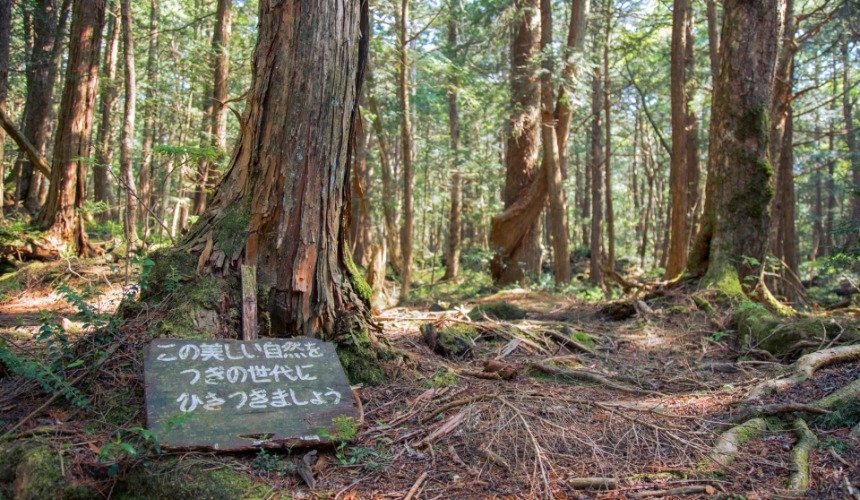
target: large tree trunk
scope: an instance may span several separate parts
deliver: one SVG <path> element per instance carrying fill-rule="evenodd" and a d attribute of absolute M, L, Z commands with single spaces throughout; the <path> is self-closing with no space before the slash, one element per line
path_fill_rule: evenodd
<path fill-rule="evenodd" d="M 414 223 L 413 202 L 414 174 L 413 155 L 413 144 L 410 103 L 409 81 L 408 77 L 409 67 L 408 52 L 409 0 L 402 0 L 397 18 L 397 29 L 399 56 L 397 80 L 400 109 L 400 123 L 401 155 L 403 170 L 402 212 L 403 217 L 400 238 L 402 261 L 401 277 L 400 300 L 407 300 L 411 286 L 411 277 L 413 246 L 413 227 Z"/>
<path fill-rule="evenodd" d="M 30 3 L 29 10 L 32 14 L 33 44 L 26 71 L 27 95 L 24 109 L 23 134 L 35 147 L 41 156 L 47 156 L 47 149 L 50 138 L 53 115 L 52 108 L 54 82 L 57 71 L 57 61 L 53 56 L 58 33 L 57 10 L 56 0 L 39 0 Z M 17 190 L 17 199 L 23 203 L 25 211 L 32 214 L 37 213 L 41 205 L 40 193 L 43 181 L 47 182 L 26 157 L 22 156 L 17 167 L 19 174 Z"/>
<path fill-rule="evenodd" d="M 540 226 L 537 222 L 546 200 L 546 177 L 537 167 L 539 148 L 538 138 L 540 110 L 540 89 L 536 62 L 540 35 L 539 0 L 516 0 L 514 37 L 511 48 L 511 83 L 512 115 L 509 122 L 505 147 L 505 161 L 506 175 L 503 196 L 505 212 L 493 219 L 490 240 L 497 253 L 491 266 L 493 278 L 498 286 L 524 281 L 530 276 L 537 276 L 540 271 L 541 256 L 540 239 Z"/>
<path fill-rule="evenodd" d="M 103 82 L 101 86 L 100 103 L 100 119 L 95 148 L 95 161 L 93 169 L 94 201 L 105 203 L 108 208 L 100 214 L 99 219 L 103 221 L 113 219 L 116 213 L 111 177 L 111 170 L 114 156 L 112 115 L 118 94 L 116 78 L 118 55 L 119 36 L 121 27 L 119 2 L 113 4 L 108 21 L 108 38 L 105 49 L 103 68 Z"/>
<path fill-rule="evenodd" d="M 60 249 L 71 243 L 77 254 L 83 256 L 91 254 L 94 250 L 89 244 L 83 225 L 82 214 L 86 185 L 86 160 L 90 155 L 89 137 L 92 126 L 97 89 L 100 43 L 106 5 L 104 0 L 76 0 L 74 4 L 69 53 L 53 155 L 50 184 L 47 200 L 38 217 L 37 224 L 44 231 L 50 244 Z"/>
<path fill-rule="evenodd" d="M 130 0 L 121 0 L 121 15 L 125 77 L 124 120 L 121 135 L 120 159 L 121 179 L 121 188 L 125 194 L 124 228 L 127 251 L 137 247 L 139 243 L 137 231 L 137 220 L 138 200 L 135 180 L 133 175 L 132 156 L 135 132 L 136 94 L 136 80 Z"/>
<path fill-rule="evenodd" d="M 543 54 L 540 88 L 541 104 L 542 168 L 543 173 L 547 178 L 549 205 L 547 221 L 550 231 L 551 246 L 553 251 L 553 274 L 557 285 L 565 285 L 570 279 L 570 268 L 567 215 L 564 197 L 562 172 L 560 163 L 556 116 L 554 112 L 553 63 L 551 54 L 552 36 L 552 6 L 550 0 L 541 0 L 541 28 L 540 47 Z"/>
<path fill-rule="evenodd" d="M 713 107 L 706 203 L 701 230 L 690 256 L 688 267 L 694 276 L 704 276 L 703 284 L 716 286 L 728 294 L 739 295 L 743 293 L 742 285 L 748 275 L 756 278 L 765 254 L 770 219 L 769 204 L 773 194 L 773 169 L 768 159 L 768 116 L 771 104 L 778 41 L 781 35 L 782 18 L 779 0 L 763 0 L 756 2 L 727 0 L 724 5 L 720 76 L 716 83 Z"/>
<path fill-rule="evenodd" d="M 181 257 L 189 252 L 191 267 L 197 266 L 204 276 L 234 284 L 240 277 L 240 265 L 256 266 L 259 317 L 269 319 L 259 327 L 262 335 L 277 336 L 306 335 L 331 338 L 355 328 L 355 319 L 365 321 L 370 291 L 356 271 L 347 244 L 346 210 L 349 194 L 350 147 L 367 48 L 367 2 L 335 1 L 261 0 L 259 10 L 259 32 L 252 68 L 252 81 L 242 131 L 223 181 L 219 184 L 209 206 L 172 254 Z M 237 307 L 236 286 L 226 286 L 226 308 Z M 172 263 L 165 255 L 153 272 Z M 235 336 L 237 320 L 230 325 Z"/>

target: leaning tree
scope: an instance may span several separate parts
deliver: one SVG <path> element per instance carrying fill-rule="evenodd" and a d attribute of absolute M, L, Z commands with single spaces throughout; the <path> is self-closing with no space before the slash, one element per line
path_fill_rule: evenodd
<path fill-rule="evenodd" d="M 371 292 L 353 264 L 347 243 L 350 159 L 367 49 L 368 17 L 367 1 L 344 0 L 261 0 L 259 7 L 259 30 L 252 68 L 252 83 L 238 138 L 228 169 L 205 211 L 179 244 L 157 256 L 142 300 L 167 298 L 168 312 L 161 326 L 161 334 L 209 333 L 224 336 L 237 335 L 241 319 L 268 336 L 308 335 L 337 341 L 340 346 L 352 346 L 352 358 L 341 356 L 349 372 L 356 355 L 375 357 L 367 304 Z"/>

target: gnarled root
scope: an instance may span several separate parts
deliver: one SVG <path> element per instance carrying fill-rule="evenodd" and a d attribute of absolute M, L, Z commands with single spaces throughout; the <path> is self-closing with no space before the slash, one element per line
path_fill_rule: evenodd
<path fill-rule="evenodd" d="M 745 398 L 747 402 L 759 399 L 769 394 L 782 390 L 806 380 L 812 376 L 816 370 L 832 364 L 860 359 L 860 343 L 851 345 L 839 346 L 818 351 L 802 356 L 792 365 L 791 374 L 783 378 L 768 380 L 754 387 Z"/>
<path fill-rule="evenodd" d="M 805 493 L 809 488 L 810 482 L 809 457 L 810 451 L 817 446 L 818 440 L 814 433 L 812 433 L 805 421 L 800 418 L 794 420 L 793 429 L 798 438 L 798 442 L 791 451 L 791 471 L 788 486 L 790 489 L 799 493 Z"/>
<path fill-rule="evenodd" d="M 713 468 L 714 463 L 720 467 L 727 467 L 732 463 L 738 452 L 739 446 L 758 437 L 767 427 L 765 420 L 761 418 L 754 418 L 733 427 L 721 434 L 708 458 L 708 463 L 704 464 L 705 468 Z"/>

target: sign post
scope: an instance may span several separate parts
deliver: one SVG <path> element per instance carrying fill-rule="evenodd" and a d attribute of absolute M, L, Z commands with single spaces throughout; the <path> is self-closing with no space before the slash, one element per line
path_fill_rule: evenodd
<path fill-rule="evenodd" d="M 157 437 L 160 446 L 166 449 L 201 449 L 231 451 L 321 444 L 350 439 L 344 429 L 355 429 L 360 417 L 358 407 L 333 345 L 316 339 L 300 337 L 249 341 L 156 339 L 145 349 L 145 373 L 147 425 Z"/>

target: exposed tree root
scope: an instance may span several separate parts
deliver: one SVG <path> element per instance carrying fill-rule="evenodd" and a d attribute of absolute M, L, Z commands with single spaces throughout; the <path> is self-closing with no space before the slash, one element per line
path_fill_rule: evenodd
<path fill-rule="evenodd" d="M 602 375 L 586 370 L 571 370 L 549 365 L 545 363 L 531 362 L 527 367 L 546 374 L 569 379 L 593 383 L 611 388 L 619 391 L 637 394 L 654 394 L 653 391 L 649 391 L 641 388 L 627 386 L 615 382 Z"/>
<path fill-rule="evenodd" d="M 754 418 L 733 427 L 721 434 L 708 458 L 709 462 L 704 464 L 704 468 L 712 468 L 714 463 L 720 467 L 727 467 L 732 463 L 738 452 L 740 445 L 754 439 L 767 429 L 767 425 L 764 419 L 760 418 Z"/>
<path fill-rule="evenodd" d="M 800 418 L 794 420 L 793 429 L 798 438 L 798 442 L 791 451 L 791 471 L 788 485 L 790 489 L 800 493 L 806 492 L 809 488 L 810 482 L 809 459 L 810 452 L 817 446 L 818 440 L 814 433 L 812 433 L 804 420 Z"/>
<path fill-rule="evenodd" d="M 746 397 L 744 401 L 754 401 L 774 392 L 782 390 L 806 380 L 812 376 L 816 370 L 828 365 L 843 362 L 852 361 L 860 359 L 860 344 L 839 346 L 814 352 L 801 357 L 791 366 L 791 374 L 783 378 L 768 380 L 754 387 Z"/>
<path fill-rule="evenodd" d="M 741 411 L 734 419 L 735 422 L 743 422 L 751 418 L 768 416 L 781 415 L 793 413 L 827 414 L 831 411 L 811 404 L 791 403 L 783 404 L 771 404 L 748 407 Z"/>

